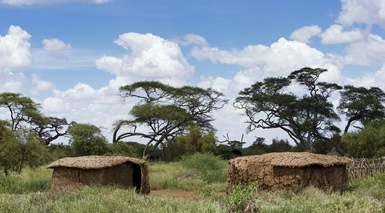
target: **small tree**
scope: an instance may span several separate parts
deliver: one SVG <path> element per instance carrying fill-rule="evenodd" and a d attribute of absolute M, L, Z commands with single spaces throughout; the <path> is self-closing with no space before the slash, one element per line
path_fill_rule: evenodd
<path fill-rule="evenodd" d="M 176 140 L 176 142 L 180 144 L 183 148 L 185 152 L 190 153 L 194 153 L 198 152 L 202 153 L 209 152 L 213 152 L 215 148 L 216 142 L 216 140 L 215 135 L 213 131 L 207 132 L 209 133 L 204 133 L 200 128 L 192 126 L 193 127 L 190 127 L 187 134 L 186 135 L 178 136 Z"/>
<path fill-rule="evenodd" d="M 71 138 L 70 141 L 74 154 L 78 156 L 83 155 L 100 155 L 104 154 L 108 152 L 107 141 L 105 137 L 101 134 L 101 130 L 97 127 L 93 125 L 87 124 L 80 124 L 74 123 L 69 129 L 68 131 Z"/>
<path fill-rule="evenodd" d="M 4 122 L 0 122 L 0 167 L 3 171 L 6 176 L 11 172 L 15 172 L 20 173 L 25 166 L 36 167 L 41 165 L 47 162 L 48 156 L 48 151 L 46 146 L 42 145 L 38 137 L 34 133 L 27 130 L 20 130 L 16 132 L 11 130 L 11 125 Z"/>

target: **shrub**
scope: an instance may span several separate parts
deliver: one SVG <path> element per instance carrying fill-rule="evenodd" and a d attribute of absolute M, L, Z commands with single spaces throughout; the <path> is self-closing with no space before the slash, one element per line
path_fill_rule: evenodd
<path fill-rule="evenodd" d="M 101 134 L 101 130 L 97 127 L 93 125 L 87 124 L 78 124 L 74 123 L 69 129 L 69 133 L 71 137 L 70 143 L 75 155 L 100 155 L 104 154 L 108 152 L 107 139 Z"/>
<path fill-rule="evenodd" d="M 13 132 L 6 127 L 0 128 L 0 167 L 6 176 L 11 172 L 15 172 L 20 173 L 25 166 L 37 167 L 48 162 L 49 158 L 49 155 L 47 147 L 41 143 L 40 139 L 33 133 L 28 131 L 21 130 L 17 132 Z"/>
<path fill-rule="evenodd" d="M 226 165 L 225 161 L 221 159 L 221 158 L 210 153 L 196 153 L 196 154 L 185 156 L 182 158 L 181 162 L 184 167 L 197 171 L 204 181 L 209 182 L 207 183 L 220 182 L 224 182 L 225 180 L 225 169 Z"/>
<path fill-rule="evenodd" d="M 380 120 L 378 121 L 374 121 L 368 124 L 360 131 L 348 134 L 344 136 L 344 142 L 348 154 L 353 157 L 364 158 L 380 157 L 385 155 L 385 120 Z"/>

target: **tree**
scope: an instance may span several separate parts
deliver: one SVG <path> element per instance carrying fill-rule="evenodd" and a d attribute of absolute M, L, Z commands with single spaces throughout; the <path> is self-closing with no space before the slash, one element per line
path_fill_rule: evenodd
<path fill-rule="evenodd" d="M 38 110 L 38 104 L 37 104 L 31 99 L 27 97 L 21 96 L 20 94 L 14 93 L 0 93 L 0 108 L 3 108 L 9 111 L 10 114 L 11 130 L 14 131 L 23 127 L 21 124 L 30 122 L 31 118 L 34 117 L 39 117 L 41 116 L 39 111 Z"/>
<path fill-rule="evenodd" d="M 180 144 L 183 148 L 185 152 L 192 154 L 198 152 L 203 153 L 207 152 L 211 152 L 214 150 L 216 141 L 215 135 L 213 131 L 209 131 L 208 133 L 204 133 L 200 128 L 192 126 L 188 129 L 188 133 L 184 135 L 176 137 L 176 142 Z"/>
<path fill-rule="evenodd" d="M 71 138 L 70 141 L 74 154 L 78 156 L 83 155 L 100 155 L 104 154 L 108 152 L 107 141 L 105 137 L 101 134 L 101 130 L 97 127 L 93 125 L 87 124 L 80 124 L 74 123 L 69 129 L 68 131 Z"/>
<path fill-rule="evenodd" d="M 20 129 L 16 132 L 11 130 L 11 126 L 8 122 L 0 121 L 0 167 L 3 171 L 6 176 L 11 172 L 15 172 L 20 173 L 26 165 L 33 167 L 39 166 L 47 162 L 48 154 L 48 150 L 46 146 L 42 145 L 38 137 L 34 133 L 24 129 Z"/>
<path fill-rule="evenodd" d="M 30 128 L 41 138 L 43 143 L 47 145 L 58 138 L 67 134 L 66 130 L 68 125 L 66 119 L 51 117 L 45 117 L 39 110 L 39 105 L 29 98 L 16 93 L 0 93 L 0 108 L 4 108 L 8 111 L 10 116 L 11 130 L 16 131 L 23 128 Z"/>
<path fill-rule="evenodd" d="M 256 83 L 240 92 L 234 104 L 237 108 L 243 109 L 248 119 L 248 130 L 253 132 L 256 128 L 269 129 L 278 128 L 286 132 L 301 150 L 307 150 L 312 149 L 312 145 L 315 141 L 324 140 L 330 140 L 330 138 L 335 132 L 339 132 L 339 128 L 332 123 L 338 121 L 339 117 L 334 110 L 333 105 L 330 101 L 331 93 L 342 88 L 338 84 L 319 82 L 319 76 L 328 70 L 323 69 L 303 68 L 293 72 L 288 77 L 268 78 Z M 288 87 L 297 84 L 304 88 L 304 95 L 298 95 L 288 92 Z"/>
<path fill-rule="evenodd" d="M 211 89 L 204 89 L 197 87 L 186 86 L 177 88 L 157 82 L 149 81 L 143 81 L 128 85 L 119 88 L 124 99 L 129 97 L 139 99 L 138 103 L 134 106 L 130 112 L 132 119 L 118 121 L 114 130 L 113 137 L 113 142 L 115 143 L 129 137 L 140 137 L 147 140 L 146 147 L 143 153 L 143 157 L 157 149 L 161 145 L 165 145 L 167 142 L 175 140 L 176 136 L 182 134 L 188 127 L 193 125 L 198 127 L 207 131 L 213 129 L 211 122 L 213 119 L 210 112 L 222 108 L 227 101 L 222 94 Z"/>
<path fill-rule="evenodd" d="M 36 119 L 32 119 L 32 126 L 33 130 L 42 140 L 44 144 L 48 145 L 53 141 L 57 139 L 62 136 L 64 136 L 68 134 L 67 130 L 69 125 L 66 119 L 64 118 L 48 117 L 44 117 L 42 116 Z"/>
<path fill-rule="evenodd" d="M 356 87 L 349 85 L 344 87 L 344 89 L 341 93 L 340 103 L 338 107 L 339 112 L 347 117 L 347 123 L 344 129 L 344 134 L 346 134 L 353 123 L 357 121 L 364 125 L 368 123 L 369 121 L 377 119 L 381 119 L 385 117 L 385 108 L 383 104 L 385 100 L 385 93 L 381 89 L 376 87 L 372 87 L 369 89 L 362 87 Z"/>

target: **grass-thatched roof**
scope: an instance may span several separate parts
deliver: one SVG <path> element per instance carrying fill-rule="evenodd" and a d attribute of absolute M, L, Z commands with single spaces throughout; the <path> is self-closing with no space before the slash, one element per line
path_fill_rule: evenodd
<path fill-rule="evenodd" d="M 239 157 L 230 161 L 237 162 L 243 164 L 247 164 L 248 161 L 259 162 L 262 164 L 269 164 L 273 166 L 292 167 L 304 167 L 314 165 L 318 165 L 326 167 L 349 164 L 351 160 L 349 158 L 329 155 L 316 154 L 312 153 L 304 152 L 282 152 L 278 153 L 271 153 L 259 155 Z"/>
<path fill-rule="evenodd" d="M 109 167 L 113 167 L 119 165 L 129 162 L 140 165 L 145 164 L 145 161 L 143 160 L 138 159 L 129 157 L 121 156 L 83 156 L 79 157 L 68 157 L 57 160 L 48 165 L 48 168 L 67 167 L 67 168 L 90 169 L 100 169 Z"/>

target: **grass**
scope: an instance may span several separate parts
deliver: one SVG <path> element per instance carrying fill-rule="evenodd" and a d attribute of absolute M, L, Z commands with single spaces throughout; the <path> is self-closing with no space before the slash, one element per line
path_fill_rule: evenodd
<path fill-rule="evenodd" d="M 327 193 L 311 187 L 298 193 L 284 192 L 271 192 L 259 191 L 253 186 L 237 188 L 229 194 L 224 193 L 227 185 L 220 176 L 218 181 L 208 180 L 204 177 L 210 169 L 204 168 L 204 172 L 199 170 L 200 159 L 191 166 L 186 166 L 186 162 L 162 163 L 151 163 L 150 168 L 150 183 L 154 192 L 148 196 L 138 195 L 132 191 L 108 187 L 86 187 L 77 192 L 68 193 L 50 193 L 47 189 L 52 171 L 42 168 L 34 170 L 26 169 L 21 175 L 8 177 L 0 176 L 0 212 L 97 212 L 242 212 L 246 209 L 269 213 L 312 212 L 338 212 L 343 213 L 358 212 L 385 212 L 385 174 L 353 181 L 350 183 L 349 190 L 343 193 Z M 225 165 L 224 160 L 223 162 L 214 165 Z M 222 166 L 218 170 L 225 170 Z M 218 171 L 212 171 L 219 175 Z"/>

